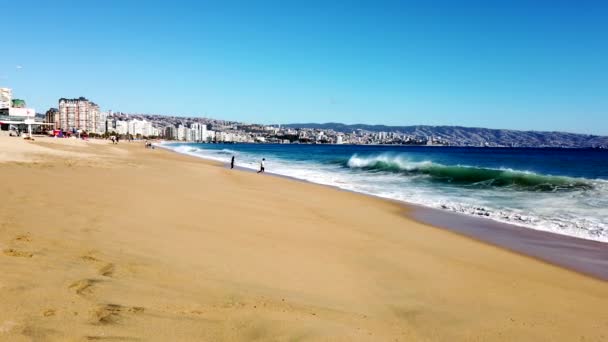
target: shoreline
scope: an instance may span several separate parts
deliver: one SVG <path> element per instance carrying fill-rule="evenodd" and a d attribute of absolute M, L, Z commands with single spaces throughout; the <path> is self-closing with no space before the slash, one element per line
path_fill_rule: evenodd
<path fill-rule="evenodd" d="M 392 197 L 386 197 L 370 192 L 346 189 L 336 184 L 328 184 L 321 182 L 312 181 L 287 174 L 271 173 L 276 176 L 285 177 L 307 182 L 333 187 L 338 189 L 371 196 L 388 200 L 392 200 L 414 206 L 419 206 L 425 208 L 437 209 L 442 211 L 459 214 L 466 216 L 479 218 L 512 226 L 520 227 L 560 235 L 591 241 L 595 241 L 608 244 L 608 237 L 601 235 L 594 236 L 582 232 L 584 231 L 571 230 L 572 226 L 564 225 L 570 231 L 561 231 L 555 227 L 551 227 L 551 220 L 543 224 L 537 225 L 528 222 L 543 220 L 543 217 L 529 212 L 525 215 L 521 214 L 516 211 L 512 211 L 508 218 L 503 217 L 503 213 L 500 209 L 494 208 L 490 208 L 490 216 L 484 207 L 478 208 L 474 206 L 470 206 L 448 205 L 439 207 L 424 201 L 410 201 L 407 199 L 399 199 Z M 217 157 L 195 154 L 197 153 L 184 152 L 168 147 L 162 147 L 171 151 L 186 155 L 222 163 L 228 162 Z M 564 176 L 574 181 L 587 182 L 598 182 L 597 186 L 601 186 L 608 185 L 608 180 L 589 178 L 590 179 L 576 177 Z M 164 141 L 159 146 L 177 144 L 185 146 L 191 143 Z M 243 169 L 252 170 L 258 170 L 253 167 L 243 167 Z M 584 224 L 582 228 L 593 229 L 594 227 L 585 227 Z M 600 224 L 597 228 L 601 230 L 603 229 Z M 527 171 L 519 171 L 517 172 L 527 173 Z M 550 175 L 544 175 L 547 177 L 554 177 Z M 478 214 L 485 213 L 485 216 Z"/>
<path fill-rule="evenodd" d="M 341 191 L 369 197 L 402 205 L 408 211 L 404 215 L 421 223 L 458 234 L 480 242 L 503 248 L 516 253 L 600 280 L 608 282 L 608 243 L 551 232 L 503 222 L 487 218 L 482 218 L 425 206 L 414 203 L 392 199 L 341 188 L 336 186 L 317 183 L 303 179 L 269 172 L 265 172 L 271 176 L 326 187 Z M 220 161 L 178 152 L 170 148 L 164 147 L 161 143 L 156 146 L 172 153 L 203 160 L 225 167 L 227 164 Z M 253 169 L 236 166 L 234 170 L 255 173 Z"/>

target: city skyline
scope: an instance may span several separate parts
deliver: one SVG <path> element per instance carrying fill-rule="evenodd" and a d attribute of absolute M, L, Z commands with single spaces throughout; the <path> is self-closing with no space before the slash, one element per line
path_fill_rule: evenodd
<path fill-rule="evenodd" d="M 259 2 L 255 6 L 244 3 L 228 5 L 197 4 L 179 1 L 169 6 L 140 6 L 111 2 L 106 6 L 61 1 L 51 4 L 33 1 L 7 3 L 8 27 L 16 27 L 12 53 L 0 59 L 0 86 L 13 88 L 15 98 L 23 98 L 40 113 L 57 106 L 57 98 L 83 96 L 97 100 L 103 110 L 205 117 L 263 124 L 307 122 L 331 122 L 400 125 L 449 125 L 526 130 L 556 131 L 608 135 L 608 125 L 602 124 L 608 111 L 605 91 L 608 87 L 608 62 L 603 58 L 608 50 L 603 38 L 608 30 L 606 4 L 588 2 L 575 5 L 559 2 L 514 3 L 490 6 L 475 2 L 462 2 L 458 6 L 440 2 L 431 5 L 386 3 L 376 6 L 361 1 L 348 7 L 318 3 L 298 6 Z M 43 18 L 71 16 L 50 26 Z"/>

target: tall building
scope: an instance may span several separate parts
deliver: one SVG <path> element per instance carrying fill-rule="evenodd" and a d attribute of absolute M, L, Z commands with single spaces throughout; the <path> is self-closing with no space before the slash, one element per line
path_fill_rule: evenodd
<path fill-rule="evenodd" d="M 107 129 L 106 124 L 108 113 L 106 112 L 99 112 L 97 121 L 97 125 L 96 132 L 99 133 L 105 133 Z"/>
<path fill-rule="evenodd" d="M 48 126 L 57 129 L 59 128 L 59 112 L 57 108 L 50 108 L 45 114 L 45 118 L 44 122 L 53 124 L 53 126 Z"/>
<path fill-rule="evenodd" d="M 129 126 L 128 121 L 116 120 L 115 123 L 115 131 L 117 134 L 124 135 L 129 133 Z"/>
<path fill-rule="evenodd" d="M 96 104 L 81 96 L 80 98 L 70 99 L 63 98 L 59 99 L 59 114 L 58 127 L 64 130 L 84 130 L 88 132 L 98 132 L 99 126 L 99 122 L 101 119 L 99 106 Z"/>
<path fill-rule="evenodd" d="M 186 132 L 187 128 L 181 124 L 177 126 L 177 140 L 183 141 L 181 140 L 186 140 Z"/>
<path fill-rule="evenodd" d="M 195 141 L 206 141 L 207 139 L 207 126 L 204 124 L 197 123 L 193 123 L 190 125 L 190 129 L 194 132 L 192 134 L 191 132 L 192 140 Z"/>
<path fill-rule="evenodd" d="M 186 139 L 188 141 L 199 141 L 198 136 L 198 132 L 197 131 L 193 129 L 189 129 L 187 132 L 188 135 Z"/>
<path fill-rule="evenodd" d="M 128 122 L 128 132 L 134 136 L 147 137 L 153 136 L 157 135 L 156 129 L 153 126 L 151 122 L 144 120 L 134 119 Z"/>
<path fill-rule="evenodd" d="M 0 109 L 7 109 L 11 107 L 12 99 L 12 89 L 8 88 L 0 88 Z"/>
<path fill-rule="evenodd" d="M 105 124 L 105 128 L 104 132 L 112 133 L 116 131 L 116 124 L 115 120 L 107 116 Z"/>
<path fill-rule="evenodd" d="M 175 126 L 167 126 L 165 129 L 165 138 L 174 140 L 177 139 L 178 135 L 177 134 L 177 130 Z"/>

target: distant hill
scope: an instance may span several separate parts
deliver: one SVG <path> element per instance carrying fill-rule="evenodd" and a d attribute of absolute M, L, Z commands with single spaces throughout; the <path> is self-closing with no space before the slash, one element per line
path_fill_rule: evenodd
<path fill-rule="evenodd" d="M 449 141 L 451 145 L 470 146 L 481 146 L 485 144 L 505 146 L 530 147 L 560 147 L 577 148 L 600 147 L 608 148 L 608 136 L 590 135 L 560 132 L 526 131 L 479 128 L 455 126 L 427 126 L 423 125 L 409 126 L 395 126 L 356 124 L 350 125 L 339 123 L 297 123 L 283 125 L 283 127 L 296 128 L 331 129 L 338 132 L 349 133 L 359 129 L 374 132 L 398 132 L 409 135 L 420 137 L 435 136 Z"/>

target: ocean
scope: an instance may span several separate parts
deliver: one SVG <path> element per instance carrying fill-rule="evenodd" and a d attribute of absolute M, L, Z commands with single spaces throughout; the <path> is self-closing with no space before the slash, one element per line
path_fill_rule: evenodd
<path fill-rule="evenodd" d="M 270 144 L 220 144 L 164 143 L 163 147 L 188 155 L 229 163 L 231 156 L 236 156 L 236 166 L 253 170 L 258 169 L 261 158 L 265 158 L 267 172 L 381 197 L 517 225 L 597 241 L 608 242 L 608 150 L 493 148 L 402 146 Z"/>

